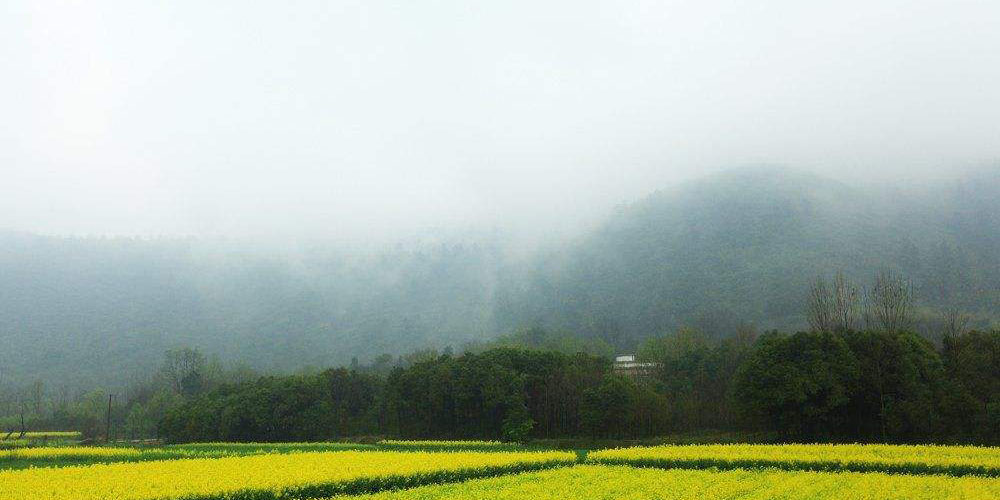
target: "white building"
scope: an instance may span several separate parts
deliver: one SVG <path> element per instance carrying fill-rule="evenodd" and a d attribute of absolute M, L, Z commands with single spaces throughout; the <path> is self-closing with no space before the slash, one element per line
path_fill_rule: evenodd
<path fill-rule="evenodd" d="M 637 361 L 635 355 L 630 354 L 628 355 L 620 355 L 616 356 L 613 366 L 613 372 L 638 381 L 645 379 L 653 374 L 657 366 L 657 363 Z"/>

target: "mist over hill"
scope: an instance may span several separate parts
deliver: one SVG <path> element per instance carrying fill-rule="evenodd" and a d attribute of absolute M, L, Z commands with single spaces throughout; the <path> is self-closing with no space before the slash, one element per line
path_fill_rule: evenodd
<path fill-rule="evenodd" d="M 1000 183 L 995 169 L 918 189 L 907 186 L 858 187 L 815 175 L 779 168 L 754 168 L 718 174 L 655 193 L 616 210 L 598 228 L 569 243 L 525 253 L 512 251 L 506 237 L 480 233 L 375 249 L 351 250 L 318 244 L 286 250 L 247 249 L 242 242 L 183 239 L 71 238 L 0 232 L 0 382 L 41 379 L 79 386 L 120 381 L 150 372 L 166 349 L 192 345 L 228 361 L 241 361 L 259 369 L 282 371 L 342 364 L 424 348 L 458 347 L 532 325 L 589 338 L 599 338 L 621 350 L 634 349 L 640 340 L 687 325 L 723 337 L 743 325 L 790 330 L 805 327 L 805 293 L 814 277 L 839 271 L 862 283 L 877 269 L 889 265 L 913 280 L 923 322 L 945 308 L 962 308 L 983 325 L 998 321 L 1000 302 Z"/>
<path fill-rule="evenodd" d="M 994 318 L 1000 301 L 1000 246 L 998 240 L 1000 205 L 996 173 L 984 172 L 922 192 L 898 187 L 857 188 L 822 177 L 783 169 L 761 168 L 718 175 L 655 194 L 619 210 L 604 226 L 572 248 L 543 258 L 517 291 L 506 295 L 499 315 L 506 327 L 531 322 L 602 338 L 620 346 L 633 345 L 637 339 L 667 332 L 682 325 L 695 326 L 715 336 L 730 333 L 742 322 L 762 328 L 803 328 L 807 286 L 818 276 L 842 271 L 849 277 L 864 284 L 879 267 L 893 267 L 913 281 L 919 302 L 929 308 L 957 307 L 979 314 L 981 322 Z"/>

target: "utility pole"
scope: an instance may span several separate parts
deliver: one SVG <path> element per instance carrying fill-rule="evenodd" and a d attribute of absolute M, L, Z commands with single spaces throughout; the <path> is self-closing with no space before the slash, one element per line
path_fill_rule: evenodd
<path fill-rule="evenodd" d="M 111 436 L 110 432 L 111 428 L 111 417 L 112 401 L 113 395 L 109 393 L 108 398 L 108 404 L 106 426 L 106 442 L 110 442 Z"/>

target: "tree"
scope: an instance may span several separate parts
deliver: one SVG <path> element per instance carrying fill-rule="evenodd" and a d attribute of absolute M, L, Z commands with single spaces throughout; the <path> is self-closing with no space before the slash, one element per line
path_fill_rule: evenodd
<path fill-rule="evenodd" d="M 535 424 L 534 420 L 531 419 L 526 407 L 523 402 L 513 402 L 504 419 L 502 425 L 502 433 L 504 441 L 519 443 L 526 440 Z"/>
<path fill-rule="evenodd" d="M 939 435 L 943 430 L 940 406 L 945 385 L 944 368 L 939 356 L 928 341 L 911 332 L 862 331 L 845 333 L 844 337 L 858 362 L 859 372 L 858 386 L 851 398 L 851 420 L 855 435 L 864 441 L 877 440 L 884 442 L 911 442 Z"/>
<path fill-rule="evenodd" d="M 772 332 L 760 337 L 754 350 L 737 374 L 735 396 L 740 409 L 749 426 L 787 433 L 795 439 L 829 439 L 846 435 L 847 412 L 850 396 L 858 380 L 858 365 L 841 336 L 828 332 L 801 332 L 788 336 Z"/>
<path fill-rule="evenodd" d="M 825 279 L 821 276 L 816 279 L 811 286 L 808 301 L 807 319 L 812 331 L 845 331 L 852 330 L 856 327 L 858 314 L 858 287 L 846 279 L 843 271 L 838 271 L 835 276 L 832 288 L 827 284 Z"/>
<path fill-rule="evenodd" d="M 192 395 L 200 393 L 204 387 L 205 382 L 206 358 L 199 350 L 187 347 L 169 350 L 165 354 L 164 363 L 160 371 L 169 386 L 174 392 L 184 395 Z"/>
<path fill-rule="evenodd" d="M 859 306 L 858 301 L 859 297 L 858 288 L 855 284 L 847 280 L 843 272 L 838 270 L 835 277 L 833 289 L 833 326 L 835 331 L 848 331 L 853 330 L 857 327 Z"/>
<path fill-rule="evenodd" d="M 971 316 L 957 307 L 950 307 L 945 310 L 943 316 L 944 321 L 943 328 L 943 333 L 945 338 L 953 338 L 962 335 L 968 330 L 971 320 Z"/>
<path fill-rule="evenodd" d="M 633 410 L 635 402 L 633 398 L 632 382 L 622 377 L 608 374 L 598 386 L 587 390 L 584 394 L 581 406 L 581 426 L 585 433 L 595 438 L 624 437 L 629 434 L 628 424 L 630 420 L 630 414 Z"/>
<path fill-rule="evenodd" d="M 720 423 L 723 413 L 721 409 L 726 399 L 730 378 L 722 374 L 721 342 L 711 340 L 699 330 L 683 327 L 672 334 L 648 340 L 640 351 L 640 359 L 655 363 L 654 384 L 657 391 L 664 395 L 670 400 L 669 417 L 672 427 L 681 430 L 690 430 L 700 427 L 713 427 Z"/>
<path fill-rule="evenodd" d="M 865 291 L 864 298 L 864 309 L 866 324 L 869 329 L 887 332 L 897 332 L 910 325 L 913 301 L 913 289 L 911 283 L 897 274 L 889 268 L 884 268 L 876 272 L 872 286 Z"/>
<path fill-rule="evenodd" d="M 812 331 L 816 332 L 823 331 L 832 331 L 835 317 L 835 308 L 833 296 L 824 278 L 820 275 L 813 283 L 810 288 L 808 303 L 807 319 Z"/>
<path fill-rule="evenodd" d="M 954 383 L 957 394 L 955 398 L 966 404 L 961 407 L 963 411 L 955 411 L 953 415 L 955 427 L 963 430 L 964 433 L 985 444 L 1000 444 L 1000 331 L 988 332 L 971 331 L 943 338 L 943 359 L 950 381 Z"/>

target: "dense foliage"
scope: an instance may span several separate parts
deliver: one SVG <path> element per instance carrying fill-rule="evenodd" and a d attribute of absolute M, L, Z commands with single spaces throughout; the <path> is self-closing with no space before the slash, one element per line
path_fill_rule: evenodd
<path fill-rule="evenodd" d="M 198 397 L 168 412 L 160 424 L 159 433 L 173 441 L 307 441 L 352 435 L 375 434 L 379 428 L 376 396 L 381 390 L 381 381 L 371 376 L 334 368 L 313 376 L 263 377 L 251 383 L 239 385 L 225 385 Z"/>
<path fill-rule="evenodd" d="M 388 435 L 408 438 L 522 440 L 533 438 L 639 438 L 685 432 L 731 430 L 784 441 L 999 443 L 996 385 L 1000 376 L 1000 333 L 969 332 L 947 338 L 940 354 L 927 340 L 907 331 L 892 333 L 872 331 L 772 333 L 719 340 L 684 329 L 673 335 L 652 340 L 642 353 L 656 368 L 644 377 L 625 377 L 612 370 L 604 357 L 503 347 L 476 353 L 430 355 L 380 376 L 369 367 L 329 370 L 320 374 L 262 378 L 237 384 L 227 384 L 186 401 L 165 414 L 158 435 L 171 441 L 267 441 L 327 439 L 361 435 Z"/>

